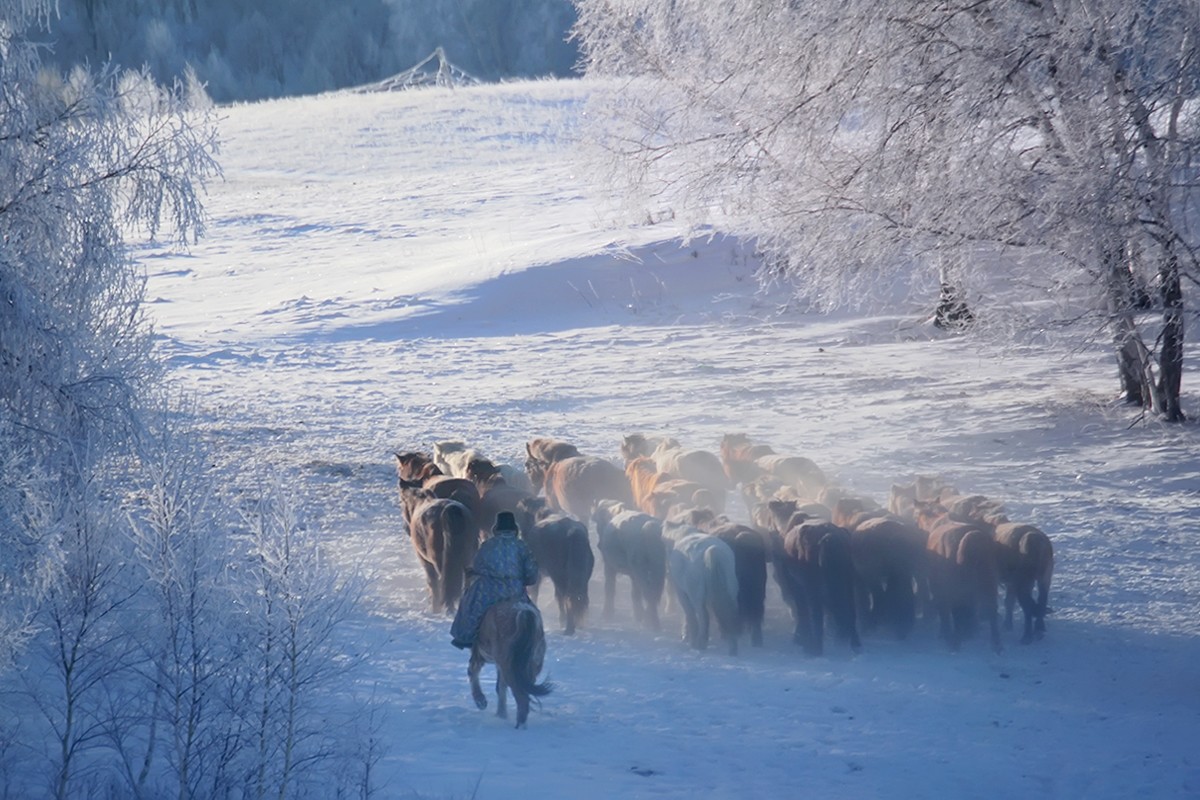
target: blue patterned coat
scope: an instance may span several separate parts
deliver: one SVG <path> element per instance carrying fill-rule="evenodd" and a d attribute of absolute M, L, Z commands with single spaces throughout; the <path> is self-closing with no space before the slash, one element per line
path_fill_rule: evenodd
<path fill-rule="evenodd" d="M 466 645 L 474 643 L 482 618 L 490 606 L 503 600 L 527 597 L 525 587 L 538 581 L 538 566 L 526 542 L 513 531 L 498 531 L 481 544 L 468 571 L 471 581 L 464 594 L 451 627 L 451 634 L 456 643 Z"/>

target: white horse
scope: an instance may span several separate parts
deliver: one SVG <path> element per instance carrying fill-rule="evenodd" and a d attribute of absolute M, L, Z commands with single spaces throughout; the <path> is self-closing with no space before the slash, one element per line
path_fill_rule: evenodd
<path fill-rule="evenodd" d="M 472 460 L 478 459 L 494 463 L 478 449 L 468 446 L 465 442 L 458 440 L 446 440 L 433 443 L 433 461 L 445 475 L 469 479 L 468 466 Z M 532 486 L 523 469 L 509 464 L 496 464 L 500 474 L 509 485 L 526 492 L 532 493 Z"/>
<path fill-rule="evenodd" d="M 677 598 L 685 614 L 683 637 L 688 644 L 697 649 L 705 649 L 709 636 L 710 613 L 716 617 L 721 636 L 727 641 L 731 655 L 736 655 L 739 624 L 737 601 L 738 586 L 733 549 L 726 543 L 714 535 L 697 532 L 687 534 L 675 540 L 673 548 L 668 557 L 668 573 Z"/>

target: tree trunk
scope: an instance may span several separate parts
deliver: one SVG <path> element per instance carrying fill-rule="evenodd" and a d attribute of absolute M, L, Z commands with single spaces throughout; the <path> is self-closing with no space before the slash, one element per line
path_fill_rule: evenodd
<path fill-rule="evenodd" d="M 950 270 L 943 266 L 940 271 L 940 283 L 939 300 L 934 315 L 934 325 L 941 329 L 961 331 L 970 325 L 974 320 L 974 316 L 968 305 L 962 283 L 952 274 Z"/>
<path fill-rule="evenodd" d="M 1162 344 L 1159 356 L 1159 374 L 1158 391 L 1162 405 L 1161 412 L 1167 422 L 1181 422 L 1187 420 L 1181 409 L 1180 399 L 1183 365 L 1185 329 L 1183 311 L 1183 299 L 1178 258 L 1173 247 L 1168 245 L 1159 273 L 1163 306 L 1163 323 Z"/>
<path fill-rule="evenodd" d="M 1139 334 L 1133 314 L 1135 306 L 1131 291 L 1130 272 L 1121 256 L 1121 248 L 1109 247 L 1104 255 L 1104 272 L 1107 277 L 1107 290 L 1110 322 L 1117 361 L 1122 394 L 1126 403 L 1144 407 L 1152 404 L 1152 394 L 1146 379 L 1148 354 Z"/>

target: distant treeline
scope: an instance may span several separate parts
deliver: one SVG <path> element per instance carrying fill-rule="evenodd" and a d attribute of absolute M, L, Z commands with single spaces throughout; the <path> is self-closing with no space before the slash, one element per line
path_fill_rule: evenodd
<path fill-rule="evenodd" d="M 482 80 L 571 75 L 578 57 L 578 48 L 566 38 L 576 16 L 571 0 L 254 0 L 58 0 L 59 11 L 44 34 L 50 49 L 45 62 L 63 71 L 83 62 L 96 66 L 108 61 L 130 68 L 148 67 L 158 81 L 169 83 L 191 65 L 215 102 L 226 102 L 313 93 L 378 81 L 414 66 L 441 45 L 452 64 Z"/>

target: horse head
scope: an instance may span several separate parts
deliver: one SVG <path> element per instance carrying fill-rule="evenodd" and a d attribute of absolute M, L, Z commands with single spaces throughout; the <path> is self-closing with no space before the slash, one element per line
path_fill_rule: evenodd
<path fill-rule="evenodd" d="M 640 456 L 648 456 L 650 453 L 650 445 L 648 440 L 643 434 L 635 433 L 623 437 L 620 451 L 622 456 L 627 463 Z"/>
<path fill-rule="evenodd" d="M 397 463 L 397 469 L 399 477 L 406 480 L 418 480 L 422 481 L 431 476 L 442 474 L 430 456 L 424 453 L 415 451 L 393 453 Z"/>

